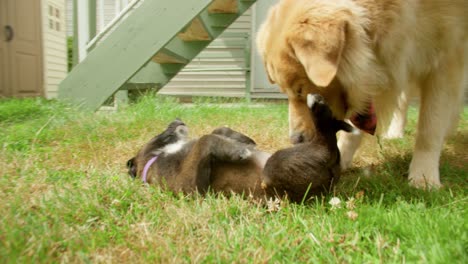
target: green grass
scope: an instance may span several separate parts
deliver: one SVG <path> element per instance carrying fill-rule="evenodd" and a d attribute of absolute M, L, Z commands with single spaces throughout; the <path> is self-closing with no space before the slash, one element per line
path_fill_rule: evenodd
<path fill-rule="evenodd" d="M 222 125 L 228 125 L 253 137 L 261 148 L 269 151 L 288 146 L 287 131 L 287 106 L 283 104 L 265 104 L 261 107 L 214 105 L 200 99 L 193 107 L 182 106 L 172 99 L 146 96 L 135 104 L 113 113 L 82 112 L 59 103 L 39 99 L 5 100 L 0 102 L 0 262 L 50 262 L 203 263 L 265 263 L 468 263 L 467 193 L 468 155 L 468 107 L 464 109 L 456 135 L 448 140 L 441 158 L 442 190 L 427 192 L 408 187 L 405 176 L 411 156 L 412 139 L 417 113 L 414 108 L 410 110 L 406 138 L 399 140 L 382 140 L 380 148 L 375 138 L 367 138 L 353 170 L 344 174 L 336 192 L 303 205 L 281 202 L 279 210 L 271 212 L 265 207 L 240 197 L 185 197 L 164 192 L 155 187 L 146 187 L 126 176 L 125 163 L 139 147 L 176 117 L 180 117 L 189 125 L 192 135 L 200 135 Z M 334 209 L 328 202 L 334 196 L 340 197 L 343 207 Z M 355 197 L 355 209 L 348 209 L 343 203 Z M 352 210 L 358 215 L 354 220 L 347 215 Z"/>

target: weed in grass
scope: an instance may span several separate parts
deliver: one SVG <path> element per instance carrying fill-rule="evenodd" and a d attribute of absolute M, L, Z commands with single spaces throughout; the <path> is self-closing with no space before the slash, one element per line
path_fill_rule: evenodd
<path fill-rule="evenodd" d="M 287 105 L 267 103 L 253 107 L 244 103 L 224 105 L 217 101 L 198 101 L 190 105 L 180 104 L 172 98 L 145 96 L 136 103 L 113 113 L 99 113 L 83 112 L 56 102 L 32 99 L 13 99 L 0 101 L 0 215 L 0 262 L 163 262 L 190 263 L 194 262 L 279 263 L 467 263 L 468 234 L 467 223 L 467 158 L 468 110 L 466 106 L 456 134 L 448 140 L 441 158 L 441 175 L 445 187 L 439 191 L 425 192 L 407 186 L 406 172 L 411 156 L 412 140 L 417 112 L 411 107 L 406 132 L 409 137 L 399 140 L 383 140 L 381 149 L 374 138 L 367 137 L 352 170 L 344 174 L 334 193 L 298 205 L 278 200 L 274 211 L 239 196 L 227 197 L 211 194 L 205 197 L 174 194 L 132 180 L 126 175 L 125 162 L 143 144 L 176 117 L 182 118 L 190 128 L 193 136 L 207 133 L 219 126 L 228 125 L 254 138 L 261 149 L 271 151 L 288 146 L 287 131 Z M 333 210 L 329 202 L 334 197 L 341 199 L 341 207 Z"/>

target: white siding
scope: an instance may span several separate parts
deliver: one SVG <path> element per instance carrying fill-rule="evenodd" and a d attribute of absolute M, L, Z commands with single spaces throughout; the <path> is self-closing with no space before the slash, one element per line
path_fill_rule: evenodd
<path fill-rule="evenodd" d="M 66 0 L 66 35 L 69 36 L 73 36 L 73 0 Z"/>
<path fill-rule="evenodd" d="M 66 25 L 66 15 L 65 0 L 42 0 L 42 13 L 43 25 L 42 29 L 43 39 L 44 80 L 44 89 L 46 98 L 55 98 L 57 95 L 58 85 L 65 77 L 67 73 L 67 62 Z"/>
<path fill-rule="evenodd" d="M 112 21 L 120 11 L 121 10 L 125 7 L 125 5 L 124 1 L 120 0 L 116 1 L 117 0 L 96 0 L 99 1 L 104 1 L 103 5 L 104 9 L 103 13 L 104 15 L 102 19 L 100 17 L 101 12 L 99 2 L 97 5 L 97 30 L 98 32 L 105 27 L 108 23 Z M 101 21 L 105 22 L 102 26 Z"/>

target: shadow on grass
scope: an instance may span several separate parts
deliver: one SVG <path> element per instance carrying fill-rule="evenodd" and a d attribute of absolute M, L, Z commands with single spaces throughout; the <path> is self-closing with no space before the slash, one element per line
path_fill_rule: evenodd
<path fill-rule="evenodd" d="M 343 172 L 336 191 L 338 195 L 352 197 L 359 192 L 364 192 L 365 197 L 372 203 L 374 202 L 386 205 L 390 205 L 395 202 L 401 200 L 417 202 L 421 202 L 427 205 L 439 205 L 444 204 L 450 201 L 455 197 L 463 197 L 467 195 L 468 184 L 467 180 L 468 172 L 467 150 L 468 146 L 468 132 L 463 131 L 448 139 L 441 156 L 440 167 L 441 180 L 443 187 L 439 190 L 426 191 L 417 189 L 408 185 L 408 170 L 412 155 L 411 152 L 400 155 L 388 155 L 382 163 L 359 168 L 354 168 L 348 171 Z"/>

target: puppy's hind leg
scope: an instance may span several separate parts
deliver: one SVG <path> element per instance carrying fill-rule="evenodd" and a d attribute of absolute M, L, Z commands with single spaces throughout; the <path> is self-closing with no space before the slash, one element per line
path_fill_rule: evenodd
<path fill-rule="evenodd" d="M 242 143 L 255 146 L 257 144 L 254 140 L 247 136 L 228 127 L 221 127 L 216 129 L 211 133 L 214 134 L 224 136 L 228 138 L 232 139 L 240 143 Z"/>
<path fill-rule="evenodd" d="M 211 166 L 213 161 L 230 161 L 235 162 L 244 160 L 250 157 L 252 154 L 246 145 L 218 135 L 210 134 L 201 137 L 195 144 L 187 155 L 183 164 L 179 177 L 178 182 L 182 189 L 186 193 L 191 193 L 196 190 L 204 194 L 209 188 L 211 181 Z"/>
<path fill-rule="evenodd" d="M 214 134 L 204 136 L 199 139 L 198 144 L 204 145 L 209 155 L 214 158 L 223 161 L 241 161 L 246 159 L 250 157 L 252 153 L 249 149 L 249 145 L 239 142 L 235 140 Z"/>

